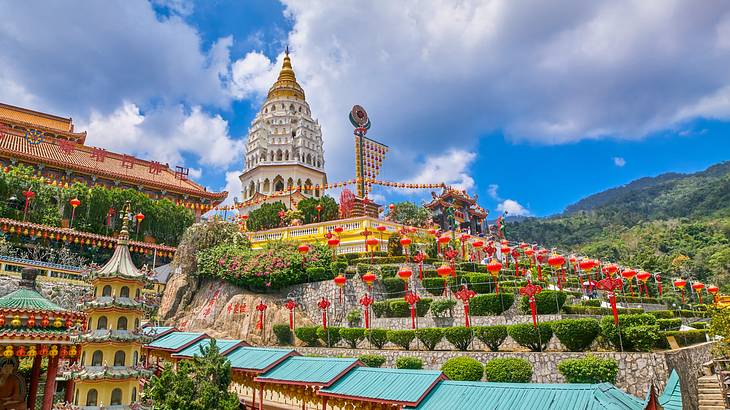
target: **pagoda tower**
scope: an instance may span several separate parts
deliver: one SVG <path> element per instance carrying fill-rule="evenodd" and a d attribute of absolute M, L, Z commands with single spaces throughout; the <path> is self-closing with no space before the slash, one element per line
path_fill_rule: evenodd
<path fill-rule="evenodd" d="M 75 387 L 73 398 L 73 404 L 87 410 L 101 408 L 111 408 L 128 409 L 140 402 L 140 379 L 151 377 L 152 373 L 141 365 L 140 352 L 142 344 L 147 341 L 140 330 L 140 323 L 143 317 L 142 290 L 147 280 L 146 275 L 134 266 L 128 247 L 130 206 L 128 201 L 123 214 L 123 224 L 113 256 L 101 269 L 91 272 L 90 281 L 94 288 L 92 299 L 84 302 L 80 307 L 88 317 L 87 331 L 81 337 L 81 358 L 79 366 L 71 369 L 66 377 L 74 381 Z"/>

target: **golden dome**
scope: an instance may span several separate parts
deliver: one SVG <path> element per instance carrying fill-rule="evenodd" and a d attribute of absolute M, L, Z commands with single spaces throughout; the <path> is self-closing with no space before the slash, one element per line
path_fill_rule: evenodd
<path fill-rule="evenodd" d="M 287 47 L 282 68 L 279 74 L 277 81 L 273 84 L 268 93 L 267 100 L 277 97 L 291 97 L 303 100 L 305 99 L 304 91 L 301 86 L 297 83 L 294 71 L 293 71 Z"/>

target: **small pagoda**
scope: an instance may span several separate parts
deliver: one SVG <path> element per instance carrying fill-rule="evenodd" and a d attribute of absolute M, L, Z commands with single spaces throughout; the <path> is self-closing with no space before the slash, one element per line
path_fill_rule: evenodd
<path fill-rule="evenodd" d="M 19 288 L 6 296 L 0 297 L 0 398 L 0 409 L 35 410 L 42 370 L 42 362 L 47 360 L 47 373 L 43 393 L 42 410 L 52 409 L 59 367 L 74 361 L 78 355 L 77 337 L 85 323 L 85 315 L 65 309 L 52 302 L 40 294 L 36 286 L 36 278 L 39 271 L 32 268 L 26 268 L 22 270 Z M 17 371 L 21 360 L 33 361 L 28 384 Z M 70 392 L 65 396 L 70 398 Z"/>
<path fill-rule="evenodd" d="M 93 297 L 82 304 L 81 308 L 88 316 L 87 330 L 81 337 L 82 352 L 80 365 L 71 368 L 66 374 L 67 379 L 75 381 L 75 391 L 73 395 L 73 405 L 87 410 L 105 408 L 126 409 L 139 407 L 140 395 L 140 380 L 150 378 L 152 373 L 141 365 L 140 354 L 142 344 L 149 340 L 141 332 L 140 323 L 144 314 L 142 290 L 147 282 L 146 274 L 134 266 L 128 247 L 130 204 L 126 202 L 122 227 L 113 256 L 102 268 L 91 273 L 90 282 L 93 287 Z"/>

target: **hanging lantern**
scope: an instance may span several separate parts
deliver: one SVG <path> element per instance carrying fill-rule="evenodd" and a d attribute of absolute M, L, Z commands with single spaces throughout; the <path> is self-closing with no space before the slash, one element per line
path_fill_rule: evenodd
<path fill-rule="evenodd" d="M 370 297 L 368 293 L 366 293 L 359 301 L 360 304 L 364 307 L 365 329 L 369 329 L 369 306 L 374 302 L 374 298 Z"/>
<path fill-rule="evenodd" d="M 362 280 L 368 287 L 370 289 L 377 278 L 377 276 L 372 272 L 369 271 L 364 274 L 363 274 L 361 278 Z"/>
<path fill-rule="evenodd" d="M 404 281 L 404 288 L 406 292 L 408 289 L 408 283 L 413 273 L 411 269 L 406 265 L 404 265 L 398 270 L 397 275 L 400 279 Z"/>
<path fill-rule="evenodd" d="M 465 321 L 465 327 L 468 328 L 470 327 L 469 304 L 470 299 L 476 296 L 476 292 L 472 290 L 468 289 L 467 285 L 463 285 L 459 291 L 455 292 L 454 296 L 458 299 L 462 301 L 464 309 Z"/>
<path fill-rule="evenodd" d="M 447 282 L 453 271 L 452 267 L 445 263 L 443 264 L 437 268 L 437 273 L 439 277 L 443 278 L 444 282 L 444 294 L 445 296 L 448 292 Z"/>
<path fill-rule="evenodd" d="M 410 244 L 411 246 L 412 241 L 409 237 L 405 236 L 404 236 L 400 238 L 400 243 L 405 253 L 406 263 L 409 259 L 408 255 L 408 251 Z"/>
<path fill-rule="evenodd" d="M 54 345 L 52 345 L 49 352 L 48 351 L 48 356 L 51 358 L 58 356 L 58 346 Z"/>
<path fill-rule="evenodd" d="M 15 352 L 15 355 L 19 357 L 25 357 L 27 353 L 26 350 L 25 346 L 19 346 Z"/>
<path fill-rule="evenodd" d="M 492 277 L 495 283 L 495 292 L 499 295 L 499 284 L 498 277 L 503 265 L 495 259 L 492 259 L 486 266 L 487 270 Z"/>
<path fill-rule="evenodd" d="M 632 285 L 632 281 L 636 275 L 636 271 L 633 269 L 625 269 L 621 274 L 622 277 L 628 282 L 632 297 L 634 296 L 633 286 Z"/>
<path fill-rule="evenodd" d="M 462 258 L 466 259 L 465 246 L 468 241 L 468 240 L 472 237 L 468 234 L 465 233 L 461 235 L 459 239 L 460 239 L 462 251 Z"/>
<path fill-rule="evenodd" d="M 416 310 L 415 306 L 420 300 L 420 298 L 416 292 L 411 291 L 406 293 L 404 297 L 405 301 L 410 305 L 410 312 L 412 323 L 412 329 L 416 328 L 415 318 L 416 314 Z"/>
<path fill-rule="evenodd" d="M 340 243 L 340 239 L 338 237 L 334 236 L 333 237 L 327 240 L 327 244 L 332 250 L 332 255 L 333 259 L 336 259 L 336 250 Z"/>
<path fill-rule="evenodd" d="M 26 326 L 29 328 L 34 328 L 36 324 L 35 316 L 31 314 L 28 318 L 26 322 Z"/>
<path fill-rule="evenodd" d="M 481 262 L 481 258 L 480 255 L 481 249 L 484 245 L 484 242 L 481 240 L 474 240 L 476 241 L 472 242 L 472 247 L 476 250 L 477 254 L 477 262 L 478 264 L 480 260 Z"/>
<path fill-rule="evenodd" d="M 47 345 L 42 345 L 38 351 L 38 354 L 43 357 L 47 356 L 49 352 L 49 349 Z"/>
<path fill-rule="evenodd" d="M 0 314 L 0 327 L 4 327 L 6 322 L 5 317 L 4 315 Z"/>
<path fill-rule="evenodd" d="M 45 314 L 42 318 L 41 322 L 41 326 L 44 327 L 44 328 L 49 326 L 50 322 L 49 317 L 46 315 Z"/>
<path fill-rule="evenodd" d="M 699 300 L 699 304 L 702 304 L 702 291 L 705 287 L 704 283 L 698 282 L 694 282 L 691 287 L 697 293 Z"/>
<path fill-rule="evenodd" d="M 341 226 L 337 226 L 335 227 L 334 228 L 334 232 L 338 234 L 338 235 L 342 233 L 344 230 L 345 229 Z"/>
<path fill-rule="evenodd" d="M 298 252 L 302 255 L 303 259 L 302 260 L 302 267 L 304 267 L 306 260 L 306 256 L 310 250 L 309 246 L 305 244 L 302 244 L 297 247 Z"/>
<path fill-rule="evenodd" d="M 649 272 L 643 271 L 639 271 L 636 275 L 636 280 L 640 281 L 639 288 L 639 292 L 641 296 L 641 288 L 643 284 L 643 286 L 645 295 L 649 298 L 649 294 L 647 284 L 648 280 L 651 278 L 651 274 Z"/>
<path fill-rule="evenodd" d="M 22 323 L 20 318 L 19 315 L 15 315 L 12 320 L 11 322 L 11 326 L 16 328 L 21 326 Z"/>
<path fill-rule="evenodd" d="M 716 306 L 718 302 L 718 298 L 717 294 L 719 293 L 719 287 L 712 285 L 711 285 L 707 287 L 707 292 L 713 296 L 713 302 Z"/>
<path fill-rule="evenodd" d="M 3 350 L 3 355 L 4 357 L 9 359 L 13 357 L 14 355 L 13 346 L 9 345 L 7 347 L 6 345 L 4 352 Z"/>
<path fill-rule="evenodd" d="M 682 279 L 678 279 L 674 281 L 674 285 L 675 287 L 681 289 L 682 303 L 683 305 L 685 302 L 685 294 L 684 290 L 686 286 L 687 282 Z"/>
<path fill-rule="evenodd" d="M 437 253 L 442 253 L 441 249 L 447 245 L 450 241 L 451 240 L 449 236 L 445 235 L 442 235 L 437 238 L 437 244 L 438 250 L 437 248 Z"/>
<path fill-rule="evenodd" d="M 413 256 L 413 262 L 418 263 L 419 269 L 419 280 L 423 280 L 423 262 L 426 258 L 425 254 L 421 252 L 417 253 Z"/>
<path fill-rule="evenodd" d="M 609 303 L 611 304 L 614 320 L 614 324 L 618 326 L 618 314 L 616 304 L 616 300 L 615 289 L 623 289 L 623 283 L 621 279 L 617 278 L 608 277 L 598 281 L 597 286 L 599 289 L 607 291 L 609 299 Z"/>
<path fill-rule="evenodd" d="M 603 268 L 603 271 L 610 277 L 611 277 L 617 273 L 619 269 L 618 265 L 614 264 L 616 263 L 612 263 L 607 265 Z"/>
<path fill-rule="evenodd" d="M 339 303 L 341 304 L 343 303 L 342 298 L 343 300 L 343 288 L 345 285 L 347 281 L 346 277 L 341 273 L 333 279 L 334 284 L 339 288 Z"/>

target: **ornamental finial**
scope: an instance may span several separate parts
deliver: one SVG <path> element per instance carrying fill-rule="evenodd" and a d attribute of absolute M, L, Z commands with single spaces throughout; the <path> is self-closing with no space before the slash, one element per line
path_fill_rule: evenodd
<path fill-rule="evenodd" d="M 126 201 L 123 210 L 123 221 L 122 226 L 119 237 L 119 241 L 127 241 L 129 238 L 129 215 L 131 212 L 131 205 L 130 201 Z"/>

